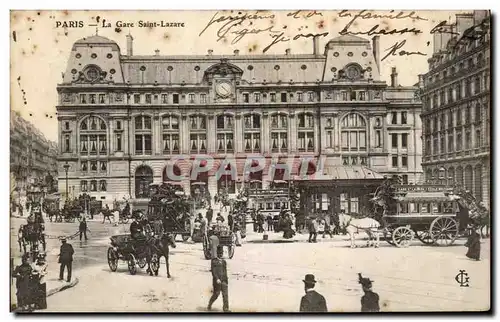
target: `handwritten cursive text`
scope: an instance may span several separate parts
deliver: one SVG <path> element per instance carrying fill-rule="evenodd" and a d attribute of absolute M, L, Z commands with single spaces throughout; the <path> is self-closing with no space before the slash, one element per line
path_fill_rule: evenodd
<path fill-rule="evenodd" d="M 385 50 L 385 51 L 389 52 L 380 60 L 383 61 L 390 56 L 406 56 L 417 55 L 426 56 L 426 54 L 418 51 L 416 52 L 409 52 L 402 49 L 402 47 L 406 44 L 406 40 L 404 40 L 400 42 L 397 42 L 392 46 Z"/>

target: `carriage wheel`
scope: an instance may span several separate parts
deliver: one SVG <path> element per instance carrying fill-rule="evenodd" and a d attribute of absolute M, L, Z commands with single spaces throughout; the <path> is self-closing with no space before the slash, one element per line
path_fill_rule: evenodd
<path fill-rule="evenodd" d="M 414 229 L 415 234 L 418 239 L 423 243 L 427 245 L 431 245 L 434 244 L 434 240 L 433 240 L 429 230 L 427 230 L 419 231 Z"/>
<path fill-rule="evenodd" d="M 235 247 L 234 245 L 230 245 L 229 247 L 228 245 L 228 255 L 229 259 L 232 259 L 234 255 L 235 251 Z"/>
<path fill-rule="evenodd" d="M 128 264 L 128 268 L 131 275 L 135 275 L 137 271 L 136 262 L 135 258 L 133 254 L 129 254 Z"/>
<path fill-rule="evenodd" d="M 211 259 L 211 253 L 209 247 L 208 237 L 205 233 L 204 235 L 203 240 L 203 250 L 205 259 L 207 260 Z"/>
<path fill-rule="evenodd" d="M 151 258 L 150 267 L 152 271 L 153 271 L 156 276 L 158 275 L 160 263 L 158 255 L 155 253 L 153 253 Z"/>
<path fill-rule="evenodd" d="M 405 226 L 400 226 L 395 229 L 392 234 L 392 240 L 395 246 L 400 247 L 408 247 L 411 243 L 414 237 L 414 233 L 413 232 L 409 227 Z"/>
<path fill-rule="evenodd" d="M 458 225 L 457 221 L 452 218 L 448 217 L 439 217 L 435 219 L 431 224 L 429 232 L 433 240 L 437 245 L 442 246 L 449 246 L 454 242 L 458 235 Z"/>
<path fill-rule="evenodd" d="M 142 269 L 146 266 L 147 262 L 145 258 L 141 258 L 137 260 L 137 265 L 140 266 L 138 267 Z"/>
<path fill-rule="evenodd" d="M 108 264 L 110 268 L 110 270 L 114 272 L 117 270 L 118 262 L 118 255 L 116 251 L 111 247 L 109 247 L 108 250 L 107 254 Z"/>

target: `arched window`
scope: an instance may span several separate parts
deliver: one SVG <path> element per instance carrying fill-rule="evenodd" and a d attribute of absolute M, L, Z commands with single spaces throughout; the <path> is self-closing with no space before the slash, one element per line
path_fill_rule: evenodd
<path fill-rule="evenodd" d="M 80 155 L 107 155 L 107 127 L 105 121 L 99 117 L 95 116 L 89 116 L 83 120 L 80 124 Z"/>
<path fill-rule="evenodd" d="M 233 131 L 234 127 L 234 117 L 229 115 L 218 115 L 216 124 L 217 136 L 217 153 L 233 153 L 234 149 L 234 135 Z"/>
<path fill-rule="evenodd" d="M 251 152 L 255 153 L 260 152 L 261 148 L 261 116 L 258 114 L 248 114 L 244 116 L 244 148 L 245 152 Z"/>
<path fill-rule="evenodd" d="M 180 149 L 179 132 L 179 120 L 177 116 L 169 115 L 164 115 L 162 118 L 162 124 L 163 154 L 178 154 Z"/>
<path fill-rule="evenodd" d="M 97 191 L 97 181 L 95 180 L 91 180 L 90 183 L 90 191 L 93 192 Z"/>
<path fill-rule="evenodd" d="M 271 152 L 288 152 L 288 116 L 285 114 L 279 113 L 277 114 L 271 115 Z"/>
<path fill-rule="evenodd" d="M 191 115 L 189 118 L 190 140 L 190 152 L 195 154 L 206 153 L 207 149 L 207 123 L 206 116 L 202 115 Z"/>
<path fill-rule="evenodd" d="M 135 174 L 135 198 L 148 198 L 150 195 L 150 184 L 153 183 L 153 171 L 149 166 L 141 165 L 136 169 Z"/>
<path fill-rule="evenodd" d="M 302 113 L 298 115 L 298 148 L 300 152 L 313 152 L 315 144 L 314 145 L 315 140 L 314 133 L 314 115 L 311 113 Z"/>
<path fill-rule="evenodd" d="M 135 117 L 135 154 L 140 155 L 152 155 L 152 131 L 151 116 L 145 116 L 141 115 Z"/>
<path fill-rule="evenodd" d="M 366 122 L 360 115 L 355 113 L 352 113 L 347 115 L 342 119 L 341 124 L 341 146 L 343 151 L 366 151 L 367 147 L 366 140 Z"/>
<path fill-rule="evenodd" d="M 483 197 L 482 196 L 482 165 L 479 164 L 475 166 L 474 171 L 474 195 L 477 201 L 482 201 Z"/>

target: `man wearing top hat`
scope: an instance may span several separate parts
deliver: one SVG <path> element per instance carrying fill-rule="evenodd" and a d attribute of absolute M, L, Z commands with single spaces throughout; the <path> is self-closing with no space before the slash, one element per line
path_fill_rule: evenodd
<path fill-rule="evenodd" d="M 60 269 L 59 280 L 63 280 L 64 274 L 64 269 L 67 268 L 67 282 L 71 282 L 72 269 L 72 265 L 74 250 L 71 244 L 70 244 L 66 242 L 66 238 L 62 238 L 61 240 L 62 244 L 60 248 L 59 261 L 60 265 Z"/>
<path fill-rule="evenodd" d="M 359 282 L 362 286 L 365 295 L 361 299 L 361 312 L 380 312 L 379 302 L 379 298 L 378 294 L 372 291 L 372 281 L 368 278 L 363 278 L 361 274 L 362 273 L 358 273 L 359 278 Z"/>
<path fill-rule="evenodd" d="M 314 290 L 316 282 L 314 275 L 310 274 L 306 274 L 304 281 L 303 279 L 305 291 L 306 294 L 302 297 L 300 307 L 300 312 L 327 312 L 327 307 L 325 298 L 320 294 Z"/>

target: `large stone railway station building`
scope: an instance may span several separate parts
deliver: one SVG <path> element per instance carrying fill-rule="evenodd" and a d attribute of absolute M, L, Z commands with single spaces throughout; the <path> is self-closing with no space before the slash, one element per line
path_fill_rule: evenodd
<path fill-rule="evenodd" d="M 405 182 L 415 183 L 421 180 L 421 103 L 416 86 L 404 87 L 398 84 L 397 71 L 392 69 L 390 85 L 380 79 L 380 50 L 378 37 L 369 40 L 353 36 L 341 36 L 330 40 L 320 48 L 320 38 L 313 39 L 310 54 L 296 54 L 287 50 L 281 55 L 244 55 L 235 50 L 233 54 L 220 56 L 209 49 L 205 55 L 162 56 L 157 49 L 153 55 L 133 55 L 133 36 L 127 35 L 127 50 L 123 54 L 116 42 L 101 36 L 92 36 L 76 41 L 72 48 L 62 83 L 57 85 L 59 129 L 59 190 L 65 192 L 65 167 L 68 172 L 68 184 L 76 193 L 85 192 L 107 203 L 126 197 L 136 199 L 148 198 L 149 184 L 169 181 L 166 169 L 170 164 L 174 173 L 183 177 L 180 183 L 187 194 L 192 193 L 192 182 L 204 182 L 212 196 L 226 186 L 232 193 L 250 182 L 266 190 L 273 180 L 285 179 L 278 170 L 269 181 L 269 173 L 280 157 L 294 157 L 289 168 L 292 178 L 299 174 L 303 158 L 311 158 L 307 173 L 323 172 L 314 186 L 330 188 L 337 182 L 343 182 L 342 188 L 325 190 L 315 197 L 321 207 L 330 209 L 335 201 L 354 211 L 359 208 L 361 187 L 365 187 L 387 175 L 400 174 Z M 214 160 L 211 170 L 193 179 L 189 174 L 198 155 L 210 155 Z M 238 177 L 233 180 L 223 177 L 218 180 L 215 174 L 227 156 L 235 161 L 228 167 L 237 171 Z M 245 175 L 245 167 L 253 155 L 264 158 L 266 165 L 260 172 Z M 302 180 L 304 184 L 315 181 L 314 175 Z M 189 155 L 187 159 L 174 161 L 180 155 Z"/>

